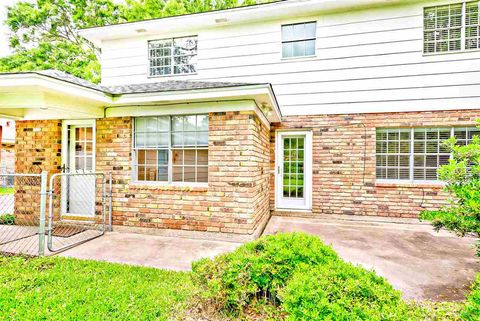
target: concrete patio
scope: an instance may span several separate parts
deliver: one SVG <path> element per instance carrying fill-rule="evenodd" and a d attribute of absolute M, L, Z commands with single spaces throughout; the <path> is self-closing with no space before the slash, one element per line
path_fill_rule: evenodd
<path fill-rule="evenodd" d="M 419 300 L 425 299 L 436 300 L 461 300 L 472 282 L 476 272 L 480 272 L 480 262 L 475 255 L 474 238 L 459 238 L 445 231 L 435 232 L 429 224 L 412 224 L 417 220 L 398 220 L 394 222 L 388 219 L 381 221 L 364 218 L 354 220 L 348 219 L 311 219 L 272 217 L 264 233 L 269 234 L 280 232 L 302 231 L 317 235 L 327 244 L 331 244 L 341 257 L 347 261 L 375 270 L 380 275 L 388 279 L 394 287 L 402 291 L 404 298 Z"/>
<path fill-rule="evenodd" d="M 342 258 L 353 263 L 372 269 L 389 280 L 397 289 L 401 290 L 406 299 L 461 300 L 472 281 L 476 272 L 480 271 L 480 264 L 475 255 L 473 238 L 459 238 L 447 232 L 436 233 L 428 224 L 412 224 L 418 221 L 402 220 L 395 222 L 388 220 L 383 222 L 369 219 L 311 219 L 272 217 L 263 234 L 273 234 L 277 232 L 303 231 L 317 235 L 334 248 Z M 242 244 L 233 242 L 180 238 L 112 232 L 104 236 L 64 252 L 61 256 L 99 260 L 177 270 L 188 270 L 192 262 L 204 257 L 213 257 L 224 252 L 231 251 Z"/>

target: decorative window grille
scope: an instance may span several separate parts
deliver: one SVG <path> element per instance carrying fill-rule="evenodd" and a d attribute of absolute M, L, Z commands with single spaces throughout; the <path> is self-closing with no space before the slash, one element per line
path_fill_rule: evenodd
<path fill-rule="evenodd" d="M 424 53 L 437 53 L 476 49 L 480 48 L 480 36 L 479 9 L 480 1 L 469 1 L 471 2 L 457 3 L 425 8 L 424 11 Z"/>
<path fill-rule="evenodd" d="M 316 22 L 308 22 L 304 23 L 301 23 L 285 25 L 282 25 L 282 57 L 285 58 L 308 56 L 315 55 L 316 31 Z"/>
<path fill-rule="evenodd" d="M 376 133 L 376 176 L 378 180 L 410 181 L 414 182 L 431 181 L 437 181 L 438 177 L 437 170 L 440 166 L 448 163 L 451 156 L 449 152 L 443 144 L 447 140 L 451 137 L 457 137 L 457 144 L 465 145 L 471 142 L 474 136 L 480 135 L 480 129 L 473 127 L 465 128 L 420 128 L 398 129 L 378 129 Z"/>
<path fill-rule="evenodd" d="M 198 40 L 196 36 L 191 37 L 186 37 L 149 41 L 149 63 L 150 61 L 149 72 L 149 76 L 157 76 L 195 73 L 197 69 L 197 52 Z"/>
<path fill-rule="evenodd" d="M 135 118 L 134 131 L 134 176 L 137 181 L 182 182 L 193 183 L 208 183 L 208 115 L 177 116 L 140 117 Z"/>

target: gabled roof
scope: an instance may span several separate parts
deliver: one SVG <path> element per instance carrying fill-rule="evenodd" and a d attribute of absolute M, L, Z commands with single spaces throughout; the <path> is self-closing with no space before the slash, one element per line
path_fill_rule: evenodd
<path fill-rule="evenodd" d="M 191 81 L 187 80 L 183 81 L 173 80 L 168 80 L 159 82 L 138 84 L 133 84 L 114 86 L 104 86 L 95 84 L 83 79 L 58 70 L 43 70 L 39 71 L 23 72 L 0 73 L 0 75 L 29 74 L 35 74 L 48 77 L 98 91 L 108 95 L 120 95 L 129 94 L 150 93 L 154 93 L 190 90 L 223 88 L 256 85 L 265 85 L 267 84 L 253 83 L 241 83 L 219 82 Z"/>

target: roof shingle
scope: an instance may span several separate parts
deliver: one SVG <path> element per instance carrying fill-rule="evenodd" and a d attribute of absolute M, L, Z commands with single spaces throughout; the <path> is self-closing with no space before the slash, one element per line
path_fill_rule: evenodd
<path fill-rule="evenodd" d="M 175 91 L 188 90 L 207 89 L 222 88 L 255 85 L 260 83 L 248 83 L 226 82 L 215 82 L 195 81 L 187 80 L 183 81 L 175 80 L 169 80 L 151 83 L 135 84 L 112 86 L 105 86 L 94 84 L 86 80 L 58 70 L 41 70 L 43 71 L 24 72 L 25 74 L 34 73 L 74 84 L 102 92 L 106 94 L 113 95 L 133 94 L 142 93 L 168 92 Z"/>

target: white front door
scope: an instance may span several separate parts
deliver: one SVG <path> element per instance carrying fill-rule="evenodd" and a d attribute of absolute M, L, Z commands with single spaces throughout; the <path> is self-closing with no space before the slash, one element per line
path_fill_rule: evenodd
<path fill-rule="evenodd" d="M 276 139 L 276 209 L 301 210 L 311 210 L 312 181 L 312 131 L 278 131 Z"/>
<path fill-rule="evenodd" d="M 71 174 L 63 177 L 62 182 L 62 215 L 66 216 L 85 217 L 93 217 L 95 214 L 95 175 L 91 174 L 95 171 L 95 120 L 81 120 L 77 121 L 65 121 L 63 128 L 64 150 L 63 167 L 65 173 Z"/>

